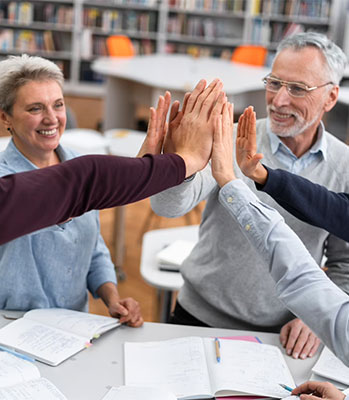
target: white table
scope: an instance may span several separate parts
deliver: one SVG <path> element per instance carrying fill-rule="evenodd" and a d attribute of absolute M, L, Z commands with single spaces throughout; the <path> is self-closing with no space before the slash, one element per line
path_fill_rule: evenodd
<path fill-rule="evenodd" d="M 174 228 L 160 229 L 147 232 L 143 237 L 140 269 L 141 275 L 148 284 L 158 289 L 159 311 L 159 320 L 162 322 L 167 322 L 171 311 L 172 299 L 173 292 L 179 290 L 183 284 L 183 278 L 179 272 L 175 272 L 163 271 L 159 269 L 156 259 L 156 254 L 166 246 L 179 239 L 194 241 L 198 241 L 198 225 L 189 226 Z"/>
<path fill-rule="evenodd" d="M 179 337 L 190 336 L 202 336 L 206 337 L 219 336 L 248 335 L 253 334 L 258 336 L 263 343 L 277 345 L 280 349 L 279 335 L 268 333 L 240 331 L 164 324 L 146 323 L 140 328 L 130 328 L 125 326 L 109 332 L 100 337 L 93 345 L 56 367 L 52 367 L 39 362 L 35 363 L 39 369 L 42 376 L 48 379 L 60 389 L 69 400 L 100 400 L 106 393 L 111 386 L 118 386 L 124 384 L 124 361 L 123 342 L 128 341 L 143 341 L 162 340 Z M 286 361 L 296 383 L 300 384 L 309 378 L 311 369 L 318 357 L 305 360 L 295 360 L 285 355 Z M 10 322 L 1 316 L 7 311 L 0 311 L 0 327 Z"/>
<path fill-rule="evenodd" d="M 134 128 L 134 122 L 135 104 L 141 104 L 151 106 L 156 105 L 158 96 L 167 90 L 171 90 L 172 98 L 182 101 L 184 93 L 193 89 L 200 79 L 204 78 L 209 82 L 216 78 L 220 78 L 224 84 L 224 88 L 230 101 L 234 102 L 237 109 L 241 110 L 248 105 L 254 104 L 258 117 L 265 116 L 264 86 L 261 79 L 270 72 L 269 68 L 244 65 L 217 58 L 194 58 L 187 55 L 175 54 L 167 55 L 156 54 L 144 56 L 137 56 L 133 58 L 99 58 L 92 65 L 92 70 L 107 76 L 105 114 L 104 129 L 119 128 Z"/>

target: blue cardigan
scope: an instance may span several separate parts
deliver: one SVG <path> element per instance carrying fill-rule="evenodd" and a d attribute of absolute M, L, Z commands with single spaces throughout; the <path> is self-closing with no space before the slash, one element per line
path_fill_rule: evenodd
<path fill-rule="evenodd" d="M 268 172 L 268 179 L 264 186 L 256 184 L 257 189 L 267 193 L 284 208 L 292 214 L 301 220 L 324 229 L 342 239 L 349 242 L 349 194 L 345 193 L 337 193 L 330 191 L 325 187 L 314 183 L 305 178 L 280 169 L 274 170 L 264 166 Z"/>

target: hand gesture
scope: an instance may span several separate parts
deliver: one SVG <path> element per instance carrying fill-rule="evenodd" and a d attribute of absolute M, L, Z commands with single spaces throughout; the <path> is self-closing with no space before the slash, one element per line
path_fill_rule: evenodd
<path fill-rule="evenodd" d="M 130 298 L 121 299 L 115 302 L 111 302 L 108 307 L 109 314 L 113 317 L 119 318 L 121 323 L 126 324 L 132 327 L 138 327 L 142 325 L 144 321 L 142 317 L 139 303 L 133 298 L 129 297 Z"/>
<path fill-rule="evenodd" d="M 226 103 L 223 108 L 222 115 L 218 115 L 216 118 L 213 141 L 213 146 L 212 150 L 211 163 L 212 173 L 218 184 L 221 187 L 230 181 L 236 178 L 233 167 L 233 121 L 234 113 L 232 104 Z"/>
<path fill-rule="evenodd" d="M 321 399 L 326 400 L 344 400 L 345 396 L 344 393 L 339 390 L 332 384 L 328 382 L 324 382 L 308 381 L 299 386 L 292 391 L 292 395 L 300 395 L 300 400 L 317 400 Z"/>
<path fill-rule="evenodd" d="M 261 184 L 265 184 L 267 177 L 267 172 L 260 162 L 263 157 L 262 154 L 257 153 L 256 138 L 256 116 L 253 110 L 253 107 L 249 106 L 239 118 L 236 143 L 236 158 L 239 166 L 244 175 Z"/>
<path fill-rule="evenodd" d="M 162 149 L 164 139 L 167 129 L 167 124 L 166 120 L 171 100 L 171 94 L 167 91 L 164 96 L 160 96 L 158 102 L 156 110 L 152 107 L 150 109 L 150 117 L 148 125 L 147 135 L 136 157 L 141 157 L 148 153 L 149 154 L 160 154 Z"/>
<path fill-rule="evenodd" d="M 177 153 L 182 156 L 185 161 L 187 170 L 186 176 L 189 176 L 205 167 L 210 157 L 212 149 L 213 135 L 215 117 L 221 113 L 223 105 L 226 101 L 226 97 L 222 91 L 222 83 L 217 78 L 205 89 L 206 82 L 202 79 L 187 99 L 184 110 L 179 117 L 181 121 L 175 129 L 175 118 L 171 121 L 174 129 L 171 129 L 170 137 L 166 138 L 165 151 L 171 148 L 171 151 Z"/>
<path fill-rule="evenodd" d="M 316 352 L 321 342 L 318 338 L 310 329 L 304 322 L 297 318 L 292 320 L 283 326 L 280 333 L 280 341 L 283 346 L 286 350 L 286 353 L 296 359 L 299 358 L 304 359 L 308 357 L 312 357 Z"/>

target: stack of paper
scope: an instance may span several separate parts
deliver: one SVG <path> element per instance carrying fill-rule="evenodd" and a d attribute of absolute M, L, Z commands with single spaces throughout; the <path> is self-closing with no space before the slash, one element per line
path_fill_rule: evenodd
<path fill-rule="evenodd" d="M 177 240 L 172 243 L 163 249 L 158 253 L 156 257 L 158 264 L 160 270 L 179 271 L 180 267 L 183 262 L 189 255 L 194 247 L 196 243 L 192 241 L 182 240 Z"/>
<path fill-rule="evenodd" d="M 349 368 L 341 361 L 325 346 L 317 362 L 314 366 L 312 370 L 313 374 L 312 379 L 316 380 L 331 381 L 336 387 L 340 389 L 346 389 L 349 385 Z"/>
<path fill-rule="evenodd" d="M 173 393 L 157 388 L 141 387 L 123 386 L 118 387 L 112 387 L 108 392 L 103 398 L 102 400 L 177 400 L 176 396 Z"/>

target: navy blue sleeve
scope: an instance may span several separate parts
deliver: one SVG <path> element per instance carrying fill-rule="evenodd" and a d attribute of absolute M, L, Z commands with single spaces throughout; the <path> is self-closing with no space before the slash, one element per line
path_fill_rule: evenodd
<path fill-rule="evenodd" d="M 119 206 L 140 200 L 183 182 L 186 171 L 184 160 L 180 156 L 173 154 L 164 154 L 155 156 L 147 155 L 142 158 L 133 158 L 110 156 L 89 156 L 79 157 L 51 167 L 10 175 L 0 178 L 0 244 L 45 227 L 64 221 L 69 218 L 78 216 L 89 210 Z"/>
<path fill-rule="evenodd" d="M 267 193 L 286 210 L 301 220 L 324 229 L 342 239 L 349 242 L 349 194 L 345 193 L 337 193 L 330 191 L 325 187 L 314 183 L 305 178 L 296 175 L 284 170 L 278 169 L 274 170 L 264 166 L 268 172 L 268 178 L 266 184 L 263 186 L 256 184 L 257 189 Z"/>

